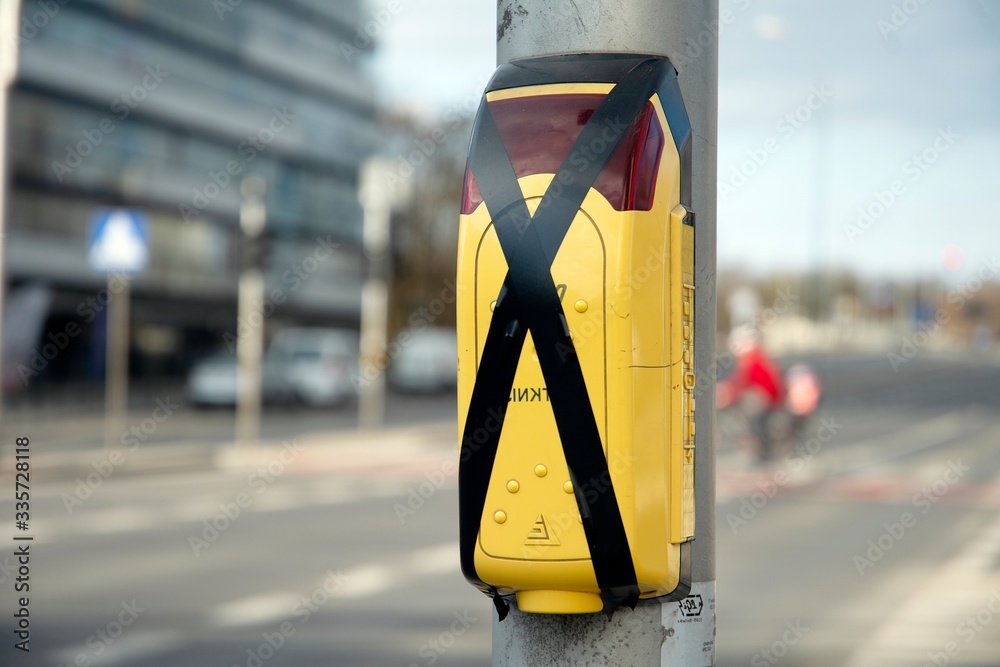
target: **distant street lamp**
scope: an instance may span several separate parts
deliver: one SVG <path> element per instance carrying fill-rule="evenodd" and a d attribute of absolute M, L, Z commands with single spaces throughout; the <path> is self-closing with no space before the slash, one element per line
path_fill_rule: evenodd
<path fill-rule="evenodd" d="M 359 199 L 364 210 L 363 237 L 366 270 L 361 297 L 360 377 L 366 379 L 358 384 L 359 398 L 359 427 L 367 429 L 380 427 L 384 421 L 385 399 L 385 368 L 388 360 L 384 358 L 388 340 L 388 281 L 391 268 L 390 247 L 390 222 L 392 207 L 387 181 L 390 166 L 383 158 L 372 158 L 362 166 L 360 178 Z"/>
<path fill-rule="evenodd" d="M 261 425 L 262 401 L 262 365 L 264 345 L 264 324 L 262 316 L 265 285 L 263 273 L 263 240 L 266 224 L 266 207 L 264 198 L 267 183 L 259 175 L 251 174 L 241 182 L 242 201 L 240 211 L 240 223 L 241 235 L 238 291 L 237 344 L 237 391 L 236 440 L 237 446 L 259 442 Z M 254 311 L 261 314 L 260 324 L 255 324 Z"/>

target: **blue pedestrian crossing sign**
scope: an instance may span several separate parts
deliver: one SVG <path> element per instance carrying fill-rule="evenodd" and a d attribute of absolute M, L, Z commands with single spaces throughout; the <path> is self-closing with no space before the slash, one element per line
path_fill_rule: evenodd
<path fill-rule="evenodd" d="M 146 217 L 142 211 L 123 209 L 112 209 L 98 213 L 92 220 L 88 257 L 91 268 L 97 272 L 136 274 L 142 272 L 147 265 L 149 254 L 149 244 Z"/>

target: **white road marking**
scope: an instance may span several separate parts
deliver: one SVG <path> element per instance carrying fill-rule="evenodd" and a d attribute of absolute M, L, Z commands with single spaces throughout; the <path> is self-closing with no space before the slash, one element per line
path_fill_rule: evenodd
<path fill-rule="evenodd" d="M 104 667 L 127 664 L 139 664 L 147 659 L 170 652 L 184 645 L 184 638 L 180 633 L 172 631 L 144 631 L 137 629 L 127 629 L 120 637 L 107 644 L 95 638 L 94 648 L 84 645 L 59 649 L 55 653 L 57 664 L 98 664 Z M 75 662 L 81 655 L 91 662 Z M 103 647 L 102 653 L 98 656 L 96 652 Z"/>
<path fill-rule="evenodd" d="M 220 504 L 232 504 L 239 493 L 245 493 L 253 503 L 247 508 L 249 512 L 272 512 L 291 511 L 302 508 L 358 502 L 404 495 L 409 487 L 404 480 L 343 480 L 333 481 L 316 479 L 307 482 L 282 480 L 279 485 L 271 485 L 262 493 L 258 494 L 255 489 L 244 485 L 232 487 L 230 493 L 221 493 L 217 486 L 178 499 L 166 498 L 158 504 L 152 504 L 145 498 L 141 504 L 129 505 L 130 497 L 122 500 L 123 506 L 106 507 L 85 499 L 82 506 L 74 507 L 72 514 L 65 512 L 62 504 L 52 506 L 47 514 L 34 513 L 30 532 L 37 542 L 50 542 L 76 535 L 102 535 L 159 529 L 171 523 L 199 523 L 220 513 Z M 0 501 L 0 511 L 13 504 Z"/>
<path fill-rule="evenodd" d="M 167 520 L 180 523 L 191 522 L 199 523 L 204 519 L 212 516 L 214 511 L 218 511 L 218 503 L 213 504 L 203 501 L 190 501 L 168 507 L 165 511 L 164 515 Z"/>
<path fill-rule="evenodd" d="M 933 664 L 932 658 L 952 666 L 965 665 L 995 664 L 1000 652 L 1000 518 L 997 517 L 957 554 L 931 574 L 927 583 L 910 596 L 876 631 L 869 641 L 852 655 L 847 667 L 909 667 L 913 665 Z"/>
<path fill-rule="evenodd" d="M 162 524 L 160 518 L 161 508 L 123 507 L 91 512 L 81 512 L 73 517 L 72 523 L 77 532 L 88 534 L 108 534 L 141 530 L 157 527 Z"/>
<path fill-rule="evenodd" d="M 260 512 L 284 511 L 310 505 L 309 499 L 297 488 L 293 486 L 272 486 L 265 489 L 260 493 L 249 494 L 252 500 L 252 510 Z"/>
<path fill-rule="evenodd" d="M 920 452 L 952 439 L 963 436 L 983 426 L 986 422 L 982 411 L 977 409 L 968 409 L 960 411 L 954 411 L 916 423 L 905 429 L 836 449 L 836 464 L 834 472 L 839 473 L 860 472 L 878 465 Z"/>
<path fill-rule="evenodd" d="M 317 485 L 312 485 L 308 491 L 308 496 L 311 504 L 315 505 L 338 504 L 350 501 L 357 497 L 358 493 L 353 484 L 349 489 L 348 485 L 340 483 L 327 483 Z"/>
<path fill-rule="evenodd" d="M 211 623 L 217 627 L 227 627 L 253 625 L 262 625 L 283 619 L 291 615 L 291 610 L 298 599 L 295 595 L 284 592 L 274 592 L 235 600 L 216 607 L 211 611 Z"/>
<path fill-rule="evenodd" d="M 407 562 L 409 566 L 416 574 L 442 574 L 460 570 L 459 553 L 459 542 L 453 542 L 421 550 L 413 554 Z"/>
<path fill-rule="evenodd" d="M 428 576 L 441 575 L 459 570 L 459 546 L 457 542 L 449 542 L 417 550 L 401 561 L 367 564 L 344 570 L 338 570 L 336 579 L 339 584 L 336 590 L 329 590 L 329 573 L 318 583 L 317 588 L 326 588 L 332 600 L 356 600 L 374 596 L 413 580 L 415 576 Z M 244 598 L 222 604 L 211 610 L 208 615 L 208 624 L 217 627 L 264 625 L 291 617 L 296 603 L 304 597 L 309 597 L 309 591 L 290 592 L 284 591 Z"/>
<path fill-rule="evenodd" d="M 760 484 L 772 486 L 778 472 L 785 474 L 786 481 L 778 486 L 783 490 L 798 488 L 829 477 L 841 475 L 859 476 L 884 475 L 899 467 L 895 462 L 900 458 L 923 451 L 954 438 L 964 436 L 985 424 L 985 417 L 979 409 L 969 409 L 961 411 L 955 411 L 919 422 L 899 431 L 842 446 L 827 446 L 811 459 L 797 458 L 792 466 L 779 459 L 773 467 L 747 469 L 738 462 L 739 456 L 730 455 L 720 460 L 716 500 L 719 505 L 761 491 Z"/>
<path fill-rule="evenodd" d="M 349 599 L 369 597 L 389 589 L 401 576 L 398 570 L 384 565 L 364 565 L 343 572 L 345 583 L 336 593 L 336 597 Z"/>

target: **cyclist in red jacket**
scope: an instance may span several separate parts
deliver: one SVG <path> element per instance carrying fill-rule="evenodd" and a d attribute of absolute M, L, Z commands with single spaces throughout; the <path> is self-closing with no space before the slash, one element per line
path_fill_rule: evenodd
<path fill-rule="evenodd" d="M 739 403 L 746 415 L 754 435 L 759 441 L 761 458 L 766 459 L 770 452 L 771 442 L 768 425 L 775 412 L 783 407 L 785 396 L 784 380 L 778 366 L 764 350 L 759 332 L 752 327 L 745 325 L 733 330 L 729 337 L 729 348 L 736 361 L 733 373 L 717 384 L 717 404 L 720 409 Z"/>

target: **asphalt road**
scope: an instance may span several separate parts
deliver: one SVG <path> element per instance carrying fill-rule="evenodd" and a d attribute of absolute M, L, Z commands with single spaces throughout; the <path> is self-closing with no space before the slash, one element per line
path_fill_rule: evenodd
<path fill-rule="evenodd" d="M 864 356 L 815 362 L 830 390 L 823 411 L 827 427 L 815 422 L 806 447 L 760 469 L 747 468 L 733 452 L 720 452 L 718 508 L 718 662 L 719 666 L 783 664 L 816 667 L 897 667 L 942 664 L 987 667 L 1000 666 L 1000 613 L 1000 589 L 1000 368 L 972 361 L 914 360 L 894 372 L 885 357 Z"/>
<path fill-rule="evenodd" d="M 328 448 L 314 447 L 313 439 L 262 462 L 263 471 L 237 466 L 191 473 L 111 475 L 81 500 L 72 477 L 46 479 L 31 488 L 30 655 L 13 650 L 12 616 L 16 611 L 13 528 L 0 530 L 0 665 L 295 666 L 489 665 L 491 604 L 463 580 L 457 566 L 457 497 L 448 424 L 407 433 L 381 446 L 351 446 L 345 430 Z M 810 426 L 811 447 L 759 467 L 729 447 L 719 453 L 718 560 L 718 665 L 894 667 L 941 664 L 989 667 L 1000 665 L 1000 614 L 989 610 L 1000 606 L 1000 367 L 972 360 L 915 359 L 894 373 L 884 355 L 813 359 L 829 387 L 821 421 Z M 424 421 L 454 417 L 453 398 L 406 399 Z M 8 471 L 0 501 L 0 516 L 13 518 L 13 480 Z M 65 433 L 65 425 L 45 423 L 31 433 L 33 449 L 46 447 L 44 433 Z M 296 434 L 316 429 L 293 414 L 285 426 Z M 181 417 L 172 428 L 196 430 Z"/>

